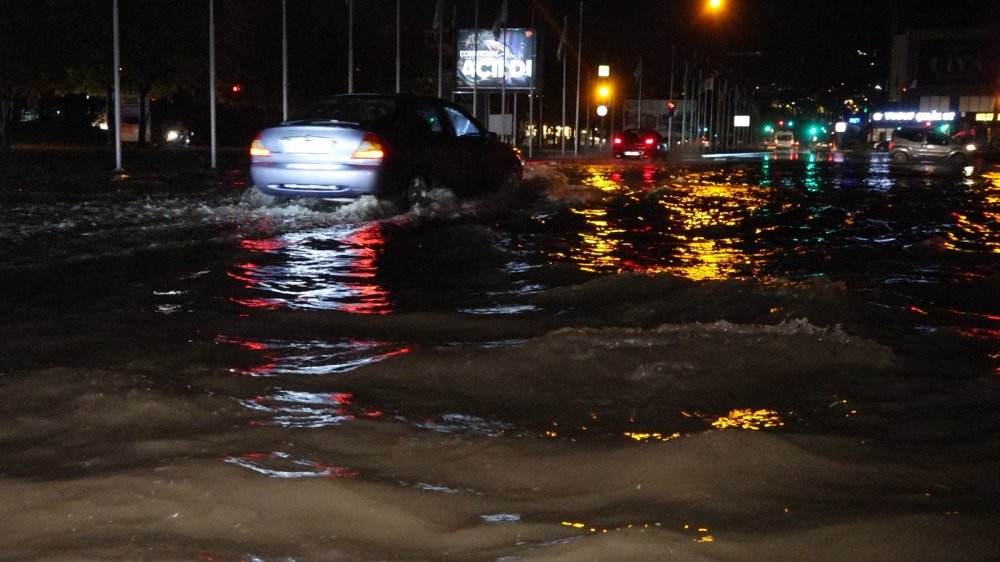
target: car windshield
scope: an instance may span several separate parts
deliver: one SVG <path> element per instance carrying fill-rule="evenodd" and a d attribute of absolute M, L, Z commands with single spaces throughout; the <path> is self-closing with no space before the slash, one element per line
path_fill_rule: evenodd
<path fill-rule="evenodd" d="M 655 136 L 655 131 L 647 130 L 627 130 L 622 132 L 621 137 L 625 143 L 641 143 L 646 138 Z"/>
<path fill-rule="evenodd" d="M 396 109 L 396 102 L 393 98 L 365 96 L 344 96 L 327 99 L 312 106 L 293 119 L 294 122 L 343 122 L 361 124 L 369 124 L 385 118 L 393 114 Z"/>

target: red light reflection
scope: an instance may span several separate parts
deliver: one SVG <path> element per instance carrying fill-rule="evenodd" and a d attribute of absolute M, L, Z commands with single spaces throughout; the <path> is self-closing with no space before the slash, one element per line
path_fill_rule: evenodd
<path fill-rule="evenodd" d="M 261 240 L 242 240 L 241 247 L 249 252 L 270 254 L 266 261 L 248 261 L 234 265 L 234 270 L 227 273 L 229 277 L 243 284 L 243 288 L 257 294 L 231 296 L 230 302 L 252 309 L 272 310 L 286 307 L 331 309 L 360 314 L 386 314 L 392 311 L 388 290 L 377 281 L 378 257 L 385 243 L 381 227 L 377 222 L 361 226 L 336 227 L 303 235 L 287 235 L 277 238 Z"/>

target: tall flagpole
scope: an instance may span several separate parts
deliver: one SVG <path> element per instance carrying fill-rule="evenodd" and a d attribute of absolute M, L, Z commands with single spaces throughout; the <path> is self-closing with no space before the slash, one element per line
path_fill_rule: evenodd
<path fill-rule="evenodd" d="M 640 58 L 637 69 L 638 91 L 637 123 L 636 129 L 641 128 L 642 100 L 642 79 L 643 71 L 642 67 L 643 63 L 643 59 L 641 55 Z"/>
<path fill-rule="evenodd" d="M 474 68 L 473 91 L 473 116 L 478 119 L 478 76 L 479 72 L 478 67 L 478 55 L 480 35 L 479 26 L 479 0 L 475 0 L 474 13 Z"/>
<path fill-rule="evenodd" d="M 560 48 L 562 52 L 562 69 L 563 73 L 562 96 L 562 116 L 560 137 L 561 147 L 561 155 L 565 157 L 565 145 L 566 113 L 566 75 L 567 63 L 564 44 L 565 44 L 568 21 L 564 14 L 564 24 L 561 36 L 561 41 Z"/>
<path fill-rule="evenodd" d="M 676 50 L 676 45 L 673 43 L 672 48 L 670 78 L 670 94 L 669 92 L 670 101 L 673 102 L 674 98 L 674 69 Z M 673 128 L 672 126 L 674 117 L 671 114 L 668 118 L 668 150 L 673 147 L 673 143 L 672 132 Z"/>
<path fill-rule="evenodd" d="M 443 81 L 442 77 L 443 73 L 443 29 L 443 0 L 438 0 L 436 5 L 434 26 L 437 32 L 437 75 L 438 81 L 437 95 L 440 99 L 443 95 Z"/>
<path fill-rule="evenodd" d="M 211 169 L 215 169 L 217 164 L 216 157 L 216 143 L 217 139 L 216 132 L 215 66 L 215 37 L 214 14 L 214 0 L 209 0 L 209 36 L 210 48 L 209 71 L 210 119 L 210 130 L 211 150 L 210 165 Z"/>
<path fill-rule="evenodd" d="M 503 125 L 503 129 L 506 129 L 507 120 L 506 117 L 506 92 L 507 70 L 507 46 L 508 42 L 507 29 L 507 25 L 508 7 L 507 0 L 503 0 L 502 9 L 503 13 L 502 18 L 503 50 L 503 58 L 501 70 L 501 117 Z"/>
<path fill-rule="evenodd" d="M 583 21 L 583 2 L 581 0 L 579 12 L 579 34 L 577 50 L 577 71 L 575 119 L 574 136 L 574 156 L 578 155 L 580 139 L 580 106 L 581 84 L 582 37 Z"/>
<path fill-rule="evenodd" d="M 529 127 L 534 127 L 534 110 L 535 82 L 534 77 L 532 77 L 529 95 Z M 528 143 L 528 157 L 531 158 L 533 154 L 534 139 L 526 135 L 526 139 Z M 533 6 L 531 13 L 531 29 L 534 34 L 535 28 L 535 9 Z M 535 136 L 538 136 L 538 129 L 535 127 Z"/>
<path fill-rule="evenodd" d="M 123 171 L 122 165 L 121 122 L 120 69 L 119 11 L 118 6 L 118 0 L 113 0 L 113 57 L 114 115 L 114 130 L 116 161 L 115 173 Z"/>
<path fill-rule="evenodd" d="M 288 49 L 286 0 L 282 0 L 282 94 L 283 121 L 288 121 Z"/>
<path fill-rule="evenodd" d="M 688 62 L 685 60 L 684 75 L 682 82 L 682 97 L 683 105 L 681 111 L 681 136 L 680 141 L 682 145 L 687 141 L 687 134 L 688 120 L 687 115 L 689 107 L 688 100 L 689 89 L 688 78 Z"/>
<path fill-rule="evenodd" d="M 348 41 L 348 93 L 353 93 L 353 31 L 353 0 L 348 0 L 348 8 L 349 12 L 348 19 L 349 26 L 348 33 L 349 36 Z"/>
<path fill-rule="evenodd" d="M 396 0 L 396 77 L 396 93 L 400 93 L 401 89 L 401 63 L 400 40 L 401 13 L 400 8 L 400 0 Z"/>

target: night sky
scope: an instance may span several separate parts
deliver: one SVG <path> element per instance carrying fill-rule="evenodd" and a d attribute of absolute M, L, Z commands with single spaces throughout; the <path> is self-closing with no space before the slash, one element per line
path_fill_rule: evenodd
<path fill-rule="evenodd" d="M 672 47 L 676 46 L 675 72 L 686 60 L 724 66 L 758 84 L 775 83 L 806 89 L 823 88 L 841 82 L 863 85 L 874 80 L 885 81 L 892 29 L 956 26 L 1000 25 L 1000 0 L 927 1 L 865 0 L 842 0 L 826 2 L 795 0 L 725 0 L 723 11 L 713 16 L 705 12 L 705 0 L 583 0 L 583 68 L 606 62 L 630 77 L 642 57 L 644 73 L 644 88 L 666 89 L 657 77 L 669 76 Z M 571 42 L 577 43 L 580 0 L 509 0 L 510 26 L 530 26 L 533 10 L 537 28 L 548 28 L 549 57 L 557 42 L 558 30 L 551 28 L 568 16 Z M 479 0 L 481 28 L 490 26 L 499 9 L 500 0 Z M 471 17 L 475 1 L 444 2 L 455 7 L 459 25 Z M 404 0 L 404 11 L 417 9 L 415 0 Z M 428 17 L 432 18 L 433 0 L 426 0 Z"/>

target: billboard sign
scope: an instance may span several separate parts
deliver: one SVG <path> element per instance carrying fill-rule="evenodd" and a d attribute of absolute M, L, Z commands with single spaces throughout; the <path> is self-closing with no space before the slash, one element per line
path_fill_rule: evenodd
<path fill-rule="evenodd" d="M 532 29 L 513 28 L 500 30 L 499 37 L 495 37 L 490 29 L 475 30 L 471 29 L 458 30 L 457 38 L 457 85 L 459 89 L 529 89 L 534 86 L 535 72 L 535 35 Z"/>
<path fill-rule="evenodd" d="M 995 37 L 963 37 L 958 39 L 926 39 L 919 44 L 919 66 L 918 83 L 919 87 L 940 86 L 979 86 L 990 88 L 997 76 L 996 70 L 999 59 Z"/>

